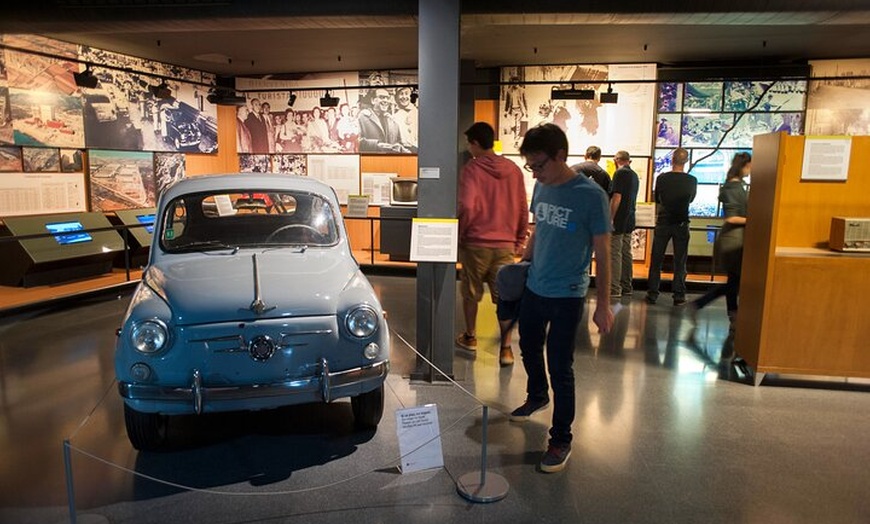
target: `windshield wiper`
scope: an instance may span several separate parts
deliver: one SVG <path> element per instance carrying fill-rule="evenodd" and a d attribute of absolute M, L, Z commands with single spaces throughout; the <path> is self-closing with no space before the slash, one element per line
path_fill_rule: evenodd
<path fill-rule="evenodd" d="M 230 254 L 235 254 L 239 251 L 239 247 L 228 245 L 220 241 L 200 241 L 198 242 L 194 242 L 172 249 L 172 252 L 208 251 L 212 250 L 225 249 L 233 250 Z"/>

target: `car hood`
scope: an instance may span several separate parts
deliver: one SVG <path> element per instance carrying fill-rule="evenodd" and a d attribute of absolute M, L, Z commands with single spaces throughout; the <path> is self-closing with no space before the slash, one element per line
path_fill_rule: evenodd
<path fill-rule="evenodd" d="M 308 249 L 301 253 L 296 247 L 253 253 L 245 250 L 235 254 L 219 254 L 171 257 L 150 266 L 143 281 L 169 303 L 176 324 L 183 325 L 232 321 L 250 321 L 259 319 L 319 315 L 332 315 L 336 313 L 342 291 L 358 270 L 357 264 L 348 256 L 339 254 L 335 249 Z"/>

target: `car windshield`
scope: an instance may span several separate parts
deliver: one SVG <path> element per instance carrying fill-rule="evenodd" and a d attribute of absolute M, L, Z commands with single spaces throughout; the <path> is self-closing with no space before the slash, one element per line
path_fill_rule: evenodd
<path fill-rule="evenodd" d="M 248 247 L 271 247 L 294 246 L 317 247 L 336 245 L 338 238 L 338 229 L 334 210 L 329 201 L 316 194 L 304 192 L 284 191 L 225 192 L 216 193 L 201 193 L 185 195 L 168 203 L 165 207 L 159 238 L 163 250 L 172 253 L 199 251 L 235 250 Z"/>

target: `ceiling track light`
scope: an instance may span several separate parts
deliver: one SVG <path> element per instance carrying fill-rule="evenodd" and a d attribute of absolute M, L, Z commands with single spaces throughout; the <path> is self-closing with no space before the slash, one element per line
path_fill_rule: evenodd
<path fill-rule="evenodd" d="M 296 101 L 297 97 L 297 95 L 292 91 L 290 91 L 289 94 L 287 103 L 288 107 L 293 107 Z"/>
<path fill-rule="evenodd" d="M 73 73 L 74 79 L 76 86 L 83 88 L 95 88 L 99 85 L 99 81 L 90 68 L 90 64 L 86 63 L 84 71 Z"/>
<path fill-rule="evenodd" d="M 173 98 L 171 89 L 167 83 L 165 79 L 162 79 L 160 84 L 156 86 L 153 85 L 148 88 L 149 91 L 155 98 L 163 100 Z"/>
<path fill-rule="evenodd" d="M 207 97 L 206 98 L 209 103 L 217 105 L 236 106 L 243 106 L 247 104 L 247 98 L 244 96 L 238 96 L 233 92 L 228 92 L 222 89 L 212 87 Z"/>
<path fill-rule="evenodd" d="M 602 92 L 599 97 L 600 103 L 605 104 L 614 104 L 618 103 L 618 93 L 613 92 L 612 84 L 608 84 L 608 89 L 606 93 Z"/>
<path fill-rule="evenodd" d="M 591 89 L 576 89 L 573 83 L 570 89 L 561 89 L 554 87 L 551 90 L 551 100 L 595 100 L 595 90 Z"/>
<path fill-rule="evenodd" d="M 319 102 L 321 107 L 337 107 L 340 101 L 339 97 L 334 97 L 330 95 L 330 91 L 327 89 L 324 96 L 320 98 Z"/>

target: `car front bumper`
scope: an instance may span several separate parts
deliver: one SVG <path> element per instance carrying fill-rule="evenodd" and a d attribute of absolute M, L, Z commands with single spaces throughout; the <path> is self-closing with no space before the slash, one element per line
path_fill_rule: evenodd
<path fill-rule="evenodd" d="M 323 359 L 316 375 L 267 384 L 225 385 L 203 385 L 200 370 L 194 370 L 189 386 L 166 386 L 120 382 L 118 386 L 120 394 L 127 404 L 138 411 L 168 414 L 187 414 L 241 410 L 266 409 L 290 405 L 314 402 L 329 402 L 339 398 L 357 395 L 371 390 L 383 383 L 389 371 L 389 359 L 366 366 L 331 372 L 327 361 Z"/>

